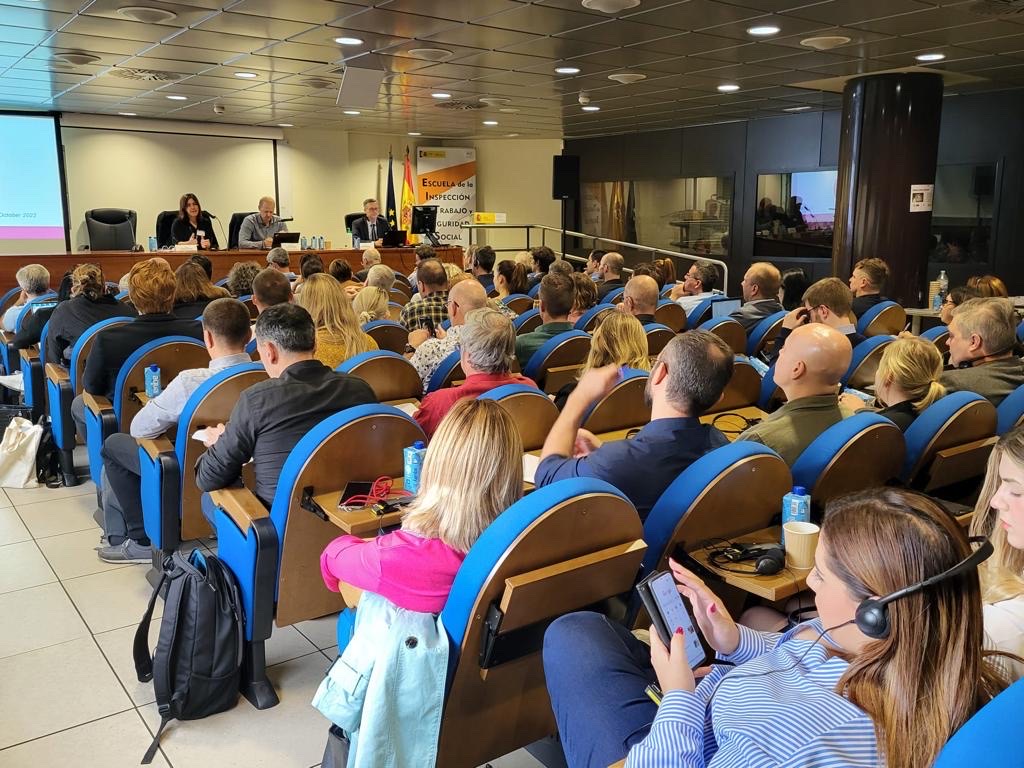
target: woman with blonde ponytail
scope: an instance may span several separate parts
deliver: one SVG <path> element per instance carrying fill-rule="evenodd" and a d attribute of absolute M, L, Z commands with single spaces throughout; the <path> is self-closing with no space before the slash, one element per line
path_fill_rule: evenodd
<path fill-rule="evenodd" d="M 878 412 L 895 423 L 902 431 L 906 431 L 922 411 L 946 394 L 945 388 L 938 382 L 943 370 L 942 357 L 933 343 L 919 337 L 899 338 L 885 348 L 876 373 L 875 382 L 875 400 L 881 408 Z M 843 403 L 854 410 L 863 409 L 863 401 L 859 402 L 855 395 L 843 395 Z"/>
<path fill-rule="evenodd" d="M 1024 426 L 1008 432 L 1000 439 L 990 455 L 985 481 L 975 508 L 971 528 L 972 536 L 990 536 L 995 552 L 980 568 L 986 634 L 991 648 L 1024 657 Z M 1015 661 L 1007 664 L 1007 670 L 1013 679 L 1024 676 L 1024 663 Z"/>

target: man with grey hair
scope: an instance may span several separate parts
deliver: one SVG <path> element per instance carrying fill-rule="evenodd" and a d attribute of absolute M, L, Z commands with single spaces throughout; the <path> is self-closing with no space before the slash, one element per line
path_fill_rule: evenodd
<path fill-rule="evenodd" d="M 701 301 L 720 293 L 716 288 L 719 282 L 718 268 L 711 262 L 701 260 L 691 264 L 681 283 L 675 285 L 670 292 L 670 298 L 678 304 L 688 313 L 695 309 Z"/>
<path fill-rule="evenodd" d="M 29 264 L 17 270 L 15 279 L 22 290 L 15 304 L 5 312 L 2 321 L 3 330 L 14 333 L 16 324 L 27 303 L 49 292 L 50 275 L 46 268 L 38 264 Z"/>
<path fill-rule="evenodd" d="M 648 379 L 646 397 L 651 407 L 651 421 L 632 439 L 604 443 L 588 431 L 580 428 L 586 414 L 615 387 L 621 378 L 621 368 L 615 364 L 593 369 L 582 376 L 548 435 L 542 450 L 534 481 L 538 488 L 566 478 L 595 477 L 611 483 L 630 499 L 644 520 L 660 496 L 679 474 L 707 452 L 728 443 L 727 438 L 715 427 L 701 423 L 699 418 L 718 402 L 732 374 L 734 354 L 723 340 L 709 332 L 693 330 L 675 337 L 660 353 Z"/>
<path fill-rule="evenodd" d="M 369 269 L 382 262 L 381 256 L 378 250 L 372 247 L 364 248 L 361 258 L 363 269 L 356 273 L 355 279 L 360 282 L 365 282 Z"/>
<path fill-rule="evenodd" d="M 290 268 L 290 258 L 287 250 L 281 247 L 275 247 L 270 250 L 266 257 L 266 262 L 269 267 L 283 274 L 291 279 L 295 279 L 295 275 Z"/>
<path fill-rule="evenodd" d="M 1016 338 L 1016 319 L 1010 299 L 993 297 L 968 299 L 953 311 L 953 317 L 948 327 L 949 362 L 954 368 L 942 374 L 940 381 L 949 392 L 964 390 L 974 392 L 988 399 L 997 407 L 1011 392 L 1024 383 L 1024 364 L 1014 353 Z"/>
<path fill-rule="evenodd" d="M 511 365 L 515 358 L 515 330 L 510 320 L 502 313 L 489 308 L 481 308 L 470 311 L 460 335 L 460 361 L 466 380 L 462 385 L 437 390 L 425 396 L 414 417 L 429 438 L 436 431 L 443 418 L 457 401 L 466 397 L 475 397 L 494 388 L 507 384 L 522 384 L 535 387 L 535 383 L 530 379 L 511 372 Z"/>
<path fill-rule="evenodd" d="M 379 247 L 383 244 L 383 236 L 392 229 L 386 218 L 380 217 L 380 203 L 374 198 L 368 198 L 363 201 L 363 208 L 364 216 L 352 222 L 351 232 L 353 237 L 358 238 L 360 242 Z"/>
<path fill-rule="evenodd" d="M 435 335 L 431 337 L 429 331 L 424 328 L 418 328 L 410 332 L 408 343 L 415 351 L 410 360 L 419 374 L 425 391 L 433 375 L 442 362 L 450 354 L 459 348 L 460 335 L 469 313 L 473 311 L 487 306 L 487 293 L 478 281 L 464 280 L 452 287 L 448 297 L 448 307 L 451 326 L 447 331 L 439 327 L 435 327 Z"/>

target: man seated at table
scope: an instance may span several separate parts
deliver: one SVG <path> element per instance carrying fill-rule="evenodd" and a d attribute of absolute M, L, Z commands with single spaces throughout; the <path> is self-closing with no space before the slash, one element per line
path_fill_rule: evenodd
<path fill-rule="evenodd" d="M 627 496 L 644 520 L 661 495 L 677 476 L 708 451 L 727 444 L 727 438 L 715 427 L 701 423 L 698 419 L 719 401 L 732 374 L 734 355 L 729 346 L 719 337 L 706 331 L 693 330 L 675 337 L 660 353 L 648 379 L 646 397 L 651 404 L 651 420 L 633 438 L 604 442 L 580 427 L 588 410 L 610 392 L 620 379 L 621 369 L 616 364 L 593 369 L 583 375 L 549 433 L 541 452 L 541 460 L 535 474 L 535 483 L 538 488 L 570 477 L 596 477 L 612 484 Z"/>
<path fill-rule="evenodd" d="M 849 341 L 842 333 L 827 325 L 817 323 L 796 327 L 790 334 L 775 363 L 774 380 L 787 396 L 787 402 L 779 409 L 741 434 L 738 439 L 756 441 L 773 449 L 791 467 L 806 447 L 826 429 L 851 414 L 840 407 L 838 396 L 839 382 L 851 363 L 852 349 Z"/>
<path fill-rule="evenodd" d="M 539 312 L 543 323 L 534 331 L 517 336 L 515 347 L 516 355 L 521 368 L 525 368 L 533 355 L 549 339 L 561 333 L 572 330 L 573 326 L 568 320 L 568 316 L 573 306 L 575 298 L 575 287 L 573 281 L 564 275 L 548 273 L 541 279 L 539 294 Z"/>
<path fill-rule="evenodd" d="M 314 358 L 315 332 L 313 320 L 307 311 L 298 305 L 287 303 L 268 308 L 257 319 L 255 331 L 260 359 L 270 378 L 245 389 L 232 411 L 228 423 L 207 427 L 205 441 L 208 448 L 196 464 L 196 486 L 206 492 L 234 485 L 240 478 L 242 468 L 251 458 L 256 479 L 254 493 L 269 508 L 273 501 L 280 472 L 291 450 L 301 438 L 323 419 L 353 406 L 378 402 L 368 383 L 359 378 L 333 371 Z"/>
<path fill-rule="evenodd" d="M 361 243 L 366 243 L 373 246 L 380 247 L 383 243 L 383 237 L 391 228 L 387 220 L 379 216 L 380 210 L 380 203 L 374 198 L 364 199 L 363 208 L 364 216 L 353 221 L 351 228 L 352 237 L 359 239 Z"/>
<path fill-rule="evenodd" d="M 602 257 L 599 269 L 602 279 L 598 286 L 598 292 L 599 302 L 604 302 L 606 296 L 613 291 L 624 286 L 622 274 L 624 267 L 624 260 L 620 253 L 614 252 L 608 252 Z"/>
<path fill-rule="evenodd" d="M 202 322 L 204 342 L 210 355 L 208 367 L 183 370 L 175 376 L 159 395 L 149 401 L 131 421 L 130 434 L 116 433 L 106 439 L 102 449 L 104 480 L 103 506 L 106 546 L 98 550 L 99 558 L 107 562 L 149 563 L 151 558 L 151 546 L 144 527 L 142 505 L 138 438 L 157 438 L 176 425 L 188 400 L 201 384 L 216 373 L 232 366 L 252 362 L 245 349 L 250 337 L 249 313 L 244 304 L 233 298 L 221 298 L 210 302 L 203 311 Z"/>
<path fill-rule="evenodd" d="M 2 328 L 9 333 L 13 333 L 18 319 L 29 302 L 46 294 L 50 289 L 50 274 L 46 268 L 38 264 L 29 264 L 17 270 L 15 278 L 21 291 L 15 303 L 4 314 L 2 320 Z"/>
<path fill-rule="evenodd" d="M 442 263 L 436 259 L 422 261 L 417 270 L 417 287 L 420 299 L 411 301 L 402 308 L 399 321 L 410 331 L 427 327 L 426 320 L 430 320 L 436 330 L 448 317 L 448 276 Z"/>
<path fill-rule="evenodd" d="M 849 286 L 855 297 L 852 304 L 852 311 L 855 317 L 859 319 L 861 315 L 873 306 L 886 300 L 881 294 L 889 275 L 889 268 L 884 260 L 876 258 L 861 259 L 854 267 L 849 282 Z"/>
<path fill-rule="evenodd" d="M 635 275 L 628 280 L 625 286 L 622 302 L 618 305 L 619 310 L 633 315 L 643 324 L 654 323 L 659 294 L 658 285 L 654 278 L 648 275 Z"/>
<path fill-rule="evenodd" d="M 274 235 L 280 232 L 287 232 L 287 224 L 280 217 L 275 215 L 276 202 L 273 197 L 265 196 L 260 199 L 257 212 L 244 217 L 239 230 L 238 241 L 238 247 L 244 249 L 268 249 L 272 247 Z"/>
<path fill-rule="evenodd" d="M 829 277 L 818 281 L 808 287 L 803 296 L 803 305 L 787 313 L 776 341 L 775 358 L 795 328 L 811 323 L 819 323 L 830 326 L 847 337 L 853 348 L 866 339 L 849 320 L 853 298 L 852 293 L 839 278 Z"/>
<path fill-rule="evenodd" d="M 949 362 L 953 368 L 943 373 L 940 380 L 948 392 L 971 391 L 983 396 L 997 406 L 1011 393 L 1024 383 L 1024 362 L 1014 354 L 1017 321 L 1012 304 L 1008 298 L 972 298 L 955 309 L 948 327 Z"/>
<path fill-rule="evenodd" d="M 712 263 L 707 261 L 696 261 L 690 266 L 681 283 L 675 285 L 671 290 L 670 298 L 682 307 L 687 314 L 696 308 L 702 301 L 716 295 L 721 295 L 720 291 L 716 290 L 719 280 L 718 268 Z"/>
<path fill-rule="evenodd" d="M 468 313 L 487 306 L 487 293 L 479 282 L 471 280 L 463 280 L 452 287 L 448 296 L 448 307 L 451 326 L 447 331 L 439 326 L 435 328 L 435 335 L 431 337 L 428 330 L 421 328 L 411 331 L 409 335 L 409 344 L 415 351 L 410 360 L 420 376 L 425 391 L 433 375 L 442 362 L 454 351 L 459 348 L 460 338 Z"/>
<path fill-rule="evenodd" d="M 515 330 L 510 320 L 498 311 L 486 307 L 469 311 L 459 337 L 460 361 L 466 382 L 458 386 L 440 389 L 426 395 L 414 417 L 429 438 L 436 431 L 442 419 L 459 399 L 476 396 L 502 385 L 515 383 L 536 386 L 531 379 L 510 372 L 514 358 Z"/>
<path fill-rule="evenodd" d="M 140 315 L 132 322 L 102 330 L 97 333 L 86 361 L 83 377 L 83 391 L 91 395 L 111 398 L 118 373 L 122 365 L 133 352 L 146 343 L 169 336 L 182 335 L 203 341 L 203 330 L 200 322 L 193 319 L 180 319 L 172 314 L 176 286 L 174 273 L 166 260 L 160 257 L 154 257 L 134 264 L 129 273 L 129 300 Z M 83 394 L 72 400 L 71 412 L 79 435 L 85 437 L 84 404 Z"/>
<path fill-rule="evenodd" d="M 778 298 L 781 281 L 781 273 L 773 264 L 766 262 L 759 262 L 751 265 L 745 274 L 741 284 L 743 305 L 729 316 L 740 323 L 749 335 L 762 319 L 783 310 Z"/>

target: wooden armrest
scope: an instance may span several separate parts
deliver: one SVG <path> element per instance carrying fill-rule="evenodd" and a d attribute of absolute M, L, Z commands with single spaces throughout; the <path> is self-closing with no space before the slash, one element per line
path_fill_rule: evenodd
<path fill-rule="evenodd" d="M 83 398 L 85 406 L 94 413 L 99 414 L 105 411 L 112 411 L 113 407 L 111 402 L 108 398 L 101 396 L 96 396 L 83 391 Z"/>
<path fill-rule="evenodd" d="M 5 330 L 0 330 L 0 340 L 5 344 L 10 343 L 16 335 Z"/>
<path fill-rule="evenodd" d="M 929 469 L 928 482 L 924 489 L 925 492 L 984 475 L 989 455 L 998 439 L 993 436 L 938 451 Z"/>
<path fill-rule="evenodd" d="M 21 358 L 28 362 L 38 360 L 39 354 L 38 346 L 34 346 L 26 348 L 18 350 Z"/>
<path fill-rule="evenodd" d="M 245 532 L 249 530 L 251 521 L 262 518 L 269 517 L 269 512 L 252 492 L 244 488 L 228 488 L 213 491 L 209 494 L 212 501 L 232 519 L 241 531 Z"/>
<path fill-rule="evenodd" d="M 47 379 L 57 384 L 63 381 L 70 381 L 70 375 L 68 370 L 57 364 L 51 363 L 46 363 L 45 367 L 45 371 Z"/>
<path fill-rule="evenodd" d="M 173 453 L 175 447 L 167 437 L 163 436 L 153 439 L 145 438 L 137 439 L 139 446 L 143 448 L 151 459 L 156 459 L 160 453 Z"/>

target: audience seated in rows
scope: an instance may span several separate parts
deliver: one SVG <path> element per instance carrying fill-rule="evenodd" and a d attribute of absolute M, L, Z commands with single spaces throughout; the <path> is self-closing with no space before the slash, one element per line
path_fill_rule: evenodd
<path fill-rule="evenodd" d="M 536 386 L 532 380 L 519 374 L 511 374 L 511 365 L 515 358 L 515 330 L 510 320 L 498 311 L 485 307 L 468 312 L 458 337 L 461 365 L 465 378 L 465 382 L 457 386 L 438 389 L 426 395 L 414 417 L 429 439 L 436 431 L 441 421 L 456 402 L 464 398 L 477 396 L 504 384 L 521 384 Z"/>
<path fill-rule="evenodd" d="M 252 295 L 252 281 L 261 270 L 260 265 L 254 261 L 246 261 L 233 264 L 227 277 L 226 287 L 232 296 L 237 297 Z"/>
<path fill-rule="evenodd" d="M 290 280 L 297 276 L 292 271 L 290 265 L 290 256 L 288 252 L 285 248 L 279 246 L 271 249 L 266 256 L 266 266 L 282 273 Z"/>
<path fill-rule="evenodd" d="M 785 393 L 787 401 L 782 407 L 742 433 L 738 439 L 756 441 L 774 449 L 790 467 L 810 443 L 824 430 L 843 419 L 849 412 L 840 407 L 837 394 L 840 381 L 851 363 L 852 349 L 848 340 L 842 333 L 827 325 L 816 323 L 797 327 L 791 332 L 774 365 L 774 381 Z"/>
<path fill-rule="evenodd" d="M 443 361 L 453 352 L 459 348 L 460 338 L 468 313 L 487 306 L 486 292 L 478 281 L 467 280 L 456 284 L 448 294 L 448 305 L 450 312 L 451 327 L 446 330 L 437 326 L 432 337 L 426 328 L 415 329 L 409 333 L 409 345 L 415 350 L 410 361 L 416 369 L 426 390 L 433 375 Z"/>
<path fill-rule="evenodd" d="M 802 268 L 791 268 L 784 270 L 781 274 L 779 300 L 784 310 L 789 312 L 803 305 L 803 294 L 810 285 L 810 281 Z"/>
<path fill-rule="evenodd" d="M 368 247 L 363 250 L 361 258 L 362 269 L 355 273 L 355 278 L 357 282 L 365 282 L 369 269 L 375 265 L 382 263 L 381 255 L 377 249 L 373 247 Z"/>
<path fill-rule="evenodd" d="M 353 309 L 356 313 L 360 325 L 377 320 L 390 318 L 390 286 L 394 285 L 395 278 L 393 269 L 385 265 L 380 264 L 372 267 L 368 273 L 366 285 L 353 296 L 352 301 Z"/>
<path fill-rule="evenodd" d="M 659 290 L 658 285 L 654 278 L 648 275 L 634 274 L 628 281 L 625 286 L 622 302 L 618 306 L 620 311 L 634 315 L 642 324 L 655 323 L 655 313 L 659 299 Z"/>
<path fill-rule="evenodd" d="M 574 283 L 568 276 L 557 274 L 546 274 L 540 283 L 539 298 L 539 308 L 542 324 L 534 331 L 517 336 L 515 350 L 521 368 L 525 368 L 533 355 L 549 339 L 574 328 L 568 319 L 574 303 L 575 291 Z"/>
<path fill-rule="evenodd" d="M 21 320 L 20 328 L 13 336 L 11 340 L 11 347 L 15 350 L 29 349 L 36 346 L 41 341 L 42 333 L 57 307 L 68 301 L 71 295 L 72 278 L 70 273 L 66 273 L 62 279 L 53 298 L 56 304 L 46 306 L 50 301 L 43 302 L 41 306 L 34 305 Z M 21 374 L 20 369 L 17 374 Z"/>
<path fill-rule="evenodd" d="M 353 278 L 353 274 L 350 264 L 344 259 L 333 259 L 328 266 L 328 273 L 344 288 L 353 288 L 357 290 L 361 287 L 360 283 Z"/>
<path fill-rule="evenodd" d="M 103 272 L 96 264 L 80 264 L 71 272 L 71 298 L 55 307 L 49 321 L 45 349 L 47 362 L 68 366 L 74 345 L 84 331 L 100 321 L 114 317 L 136 317 L 134 306 L 116 300 L 107 290 Z"/>
<path fill-rule="evenodd" d="M 866 339 L 859 333 L 850 321 L 851 306 L 853 299 L 852 293 L 840 279 L 831 276 L 815 282 L 804 293 L 802 306 L 795 308 L 787 313 L 776 341 L 775 356 L 781 350 L 792 331 L 799 326 L 811 323 L 818 323 L 830 326 L 847 337 L 853 348 Z"/>
<path fill-rule="evenodd" d="M 878 412 L 895 423 L 904 433 L 926 408 L 946 394 L 945 389 L 939 381 L 943 370 L 942 358 L 936 346 L 928 340 L 912 336 L 900 338 L 885 347 L 875 375 L 874 389 L 875 403 L 881 407 Z M 840 404 L 851 411 L 863 410 L 868 407 L 863 400 L 855 395 L 847 393 L 841 396 Z"/>
<path fill-rule="evenodd" d="M 169 382 L 159 395 L 149 401 L 132 420 L 129 434 L 117 433 L 110 435 L 104 442 L 101 454 L 103 458 L 103 498 L 104 534 L 108 545 L 97 550 L 99 558 L 107 562 L 149 563 L 153 552 L 144 528 L 140 483 L 140 462 L 136 438 L 156 438 L 175 427 L 190 396 L 212 375 L 232 366 L 252 361 L 244 349 L 250 338 L 249 311 L 243 304 L 234 298 L 219 298 L 209 303 L 202 315 L 203 339 L 210 356 L 209 367 L 183 370 Z"/>
<path fill-rule="evenodd" d="M 783 310 L 778 298 L 781 277 L 780 272 L 773 264 L 766 262 L 759 262 L 751 265 L 745 274 L 741 284 L 743 305 L 729 316 L 741 324 L 748 336 L 762 319 Z"/>
<path fill-rule="evenodd" d="M 610 252 L 603 255 L 599 269 L 602 279 L 598 286 L 599 301 L 603 302 L 609 293 L 625 286 L 622 274 L 625 264 L 622 255 L 616 252 Z"/>
<path fill-rule="evenodd" d="M 448 318 L 448 276 L 442 263 L 436 259 L 427 259 L 418 264 L 416 287 L 420 298 L 409 302 L 401 309 L 400 322 L 410 331 L 427 327 L 427 319 L 431 322 L 436 330 Z"/>
<path fill-rule="evenodd" d="M 229 290 L 212 284 L 201 266 L 194 262 L 185 262 L 175 270 L 175 301 L 172 313 L 177 317 L 185 319 L 194 319 L 201 315 L 209 303 L 216 299 L 230 296 Z"/>
<path fill-rule="evenodd" d="M 621 367 L 615 364 L 589 370 L 578 382 L 546 439 L 534 483 L 539 487 L 570 477 L 596 477 L 612 484 L 627 496 L 644 519 L 663 492 L 682 471 L 707 452 L 729 442 L 717 428 L 700 423 L 699 418 L 720 400 L 732 373 L 734 353 L 721 338 L 705 331 L 693 330 L 676 337 L 662 350 L 649 375 L 646 397 L 651 404 L 651 421 L 632 438 L 604 443 L 588 431 L 580 428 L 588 410 L 612 390 L 621 378 Z"/>
<path fill-rule="evenodd" d="M 349 358 L 364 352 L 379 349 L 375 340 L 363 331 L 350 301 L 341 285 L 328 274 L 318 273 L 310 276 L 305 282 L 303 289 L 295 301 L 306 310 L 312 318 L 316 329 L 316 349 L 314 357 L 332 370 Z"/>
<path fill-rule="evenodd" d="M 651 358 L 648 351 L 648 342 L 644 327 L 636 317 L 623 312 L 610 312 L 605 315 L 593 334 L 587 359 L 579 375 L 584 375 L 587 371 L 609 365 L 614 365 L 635 370 L 651 371 Z M 577 382 L 573 381 L 565 385 L 552 398 L 559 410 L 563 409 L 570 394 L 575 390 Z M 585 281 L 592 282 L 584 275 L 580 275 Z"/>
<path fill-rule="evenodd" d="M 967 279 L 967 287 L 971 288 L 977 291 L 980 297 L 987 298 L 1009 298 L 1009 293 L 1004 282 L 999 277 L 991 275 L 984 275 L 982 276 L 973 276 Z"/>
<path fill-rule="evenodd" d="M 570 278 L 575 271 L 572 266 L 571 263 L 563 259 L 559 259 L 552 263 L 548 273 L 555 273 L 563 275 Z"/>
<path fill-rule="evenodd" d="M 948 391 L 972 391 L 988 399 L 997 407 L 1007 395 L 1024 383 L 1024 362 L 1014 354 L 1017 321 L 1011 302 L 1005 298 L 978 298 L 966 301 L 953 311 L 953 317 L 948 327 L 949 364 L 954 367 L 943 374 L 941 381 Z"/>
<path fill-rule="evenodd" d="M 25 306 L 29 302 L 44 295 L 50 291 L 50 274 L 46 268 L 38 264 L 29 264 L 17 270 L 15 278 L 21 291 L 16 301 L 4 314 L 2 320 L 2 329 L 10 333 L 15 332 L 15 325 Z"/>
<path fill-rule="evenodd" d="M 362 379 L 333 371 L 314 358 L 316 339 L 315 326 L 308 312 L 297 304 L 288 303 L 272 306 L 258 316 L 255 328 L 258 354 L 270 378 L 245 389 L 232 411 L 228 423 L 207 427 L 205 444 L 209 447 L 196 464 L 196 482 L 199 489 L 206 492 L 231 486 L 239 482 L 243 465 L 252 460 L 255 477 L 254 494 L 269 508 L 275 494 L 279 475 L 291 449 L 310 429 L 329 415 L 353 406 L 378 402 L 372 390 Z"/>
<path fill-rule="evenodd" d="M 302 255 L 300 259 L 299 277 L 292 284 L 293 293 L 299 294 L 303 288 L 304 283 L 314 274 L 325 273 L 325 269 L 319 254 L 310 252 Z"/>
<path fill-rule="evenodd" d="M 542 280 L 541 279 L 548 273 L 551 265 L 557 260 L 554 251 L 550 248 L 544 245 L 535 247 L 530 250 L 530 267 L 532 270 L 528 276 L 531 289 Z"/>
<path fill-rule="evenodd" d="M 862 632 L 854 619 L 861 602 L 938 575 L 966 559 L 972 550 L 962 529 L 942 507 L 924 496 L 897 489 L 878 489 L 844 497 L 828 505 L 807 586 L 814 590 L 818 617 L 783 634 L 759 632 L 735 623 L 721 600 L 696 575 L 670 560 L 672 571 L 692 609 L 702 635 L 719 659 L 737 667 L 715 664 L 698 685 L 686 657 L 686 637 L 678 629 L 667 648 L 652 626 L 649 649 L 626 628 L 597 613 L 574 613 L 557 619 L 546 632 L 543 655 L 547 687 L 569 766 L 609 766 L 629 754 L 629 766 L 886 766 L 890 768 L 919 768 L 931 765 L 951 735 L 1008 684 L 994 663 L 983 655 L 984 630 L 978 573 L 971 568 L 944 587 L 918 591 L 888 605 L 890 630 L 883 640 Z M 645 686 L 658 681 L 664 697 L 659 707 L 644 696 Z"/>
<path fill-rule="evenodd" d="M 854 316 L 858 319 L 869 309 L 877 304 L 887 300 L 881 293 L 889 276 L 889 268 L 884 260 L 876 258 L 869 258 L 858 261 L 854 266 L 849 282 L 849 286 L 854 295 L 852 309 Z"/>
<path fill-rule="evenodd" d="M 526 294 L 530 287 L 526 267 L 510 259 L 506 259 L 497 263 L 494 270 L 493 285 L 497 291 L 499 299 L 515 294 Z"/>
<path fill-rule="evenodd" d="M 594 281 L 584 273 L 578 273 L 574 272 L 572 278 L 574 289 L 574 298 L 572 308 L 568 315 L 568 321 L 574 325 L 586 311 L 597 305 L 598 301 L 597 287 Z"/>
<path fill-rule="evenodd" d="M 256 275 L 252 284 L 252 299 L 257 311 L 261 313 L 271 306 L 284 303 L 292 302 L 294 298 L 288 278 L 281 272 L 270 268 L 266 268 Z"/>
<path fill-rule="evenodd" d="M 675 301 L 688 313 L 695 309 L 703 301 L 721 293 L 716 290 L 719 280 L 719 274 L 718 269 L 713 263 L 706 261 L 696 261 L 689 266 L 682 283 L 674 286 L 670 294 L 670 298 Z"/>
<path fill-rule="evenodd" d="M 598 282 L 601 280 L 600 267 L 601 260 L 607 251 L 600 249 L 594 249 L 589 252 L 587 261 L 584 272 L 594 282 Z"/>
<path fill-rule="evenodd" d="M 488 293 L 495 290 L 494 276 L 493 272 L 496 255 L 494 249 L 490 246 L 485 245 L 479 248 L 474 255 L 471 267 L 471 273 L 481 284 Z"/>
<path fill-rule="evenodd" d="M 409 283 L 414 289 L 417 285 L 418 279 L 417 271 L 420 264 L 429 259 L 436 259 L 436 253 L 433 247 L 428 243 L 421 243 L 414 248 L 414 252 L 415 267 L 408 277 Z"/>

